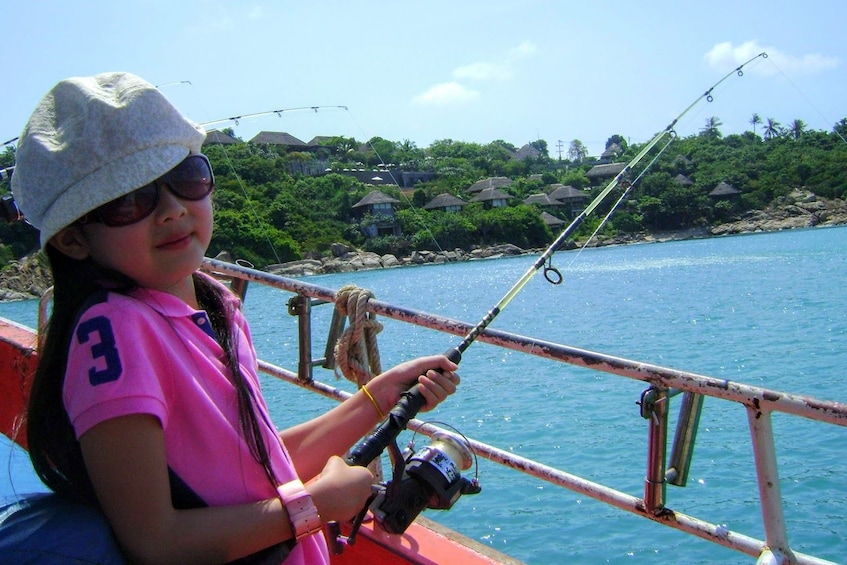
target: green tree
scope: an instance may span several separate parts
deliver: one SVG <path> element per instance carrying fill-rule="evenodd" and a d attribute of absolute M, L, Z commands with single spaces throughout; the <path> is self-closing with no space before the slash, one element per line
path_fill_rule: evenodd
<path fill-rule="evenodd" d="M 624 153 L 628 147 L 628 143 L 622 135 L 618 134 L 614 134 L 608 138 L 605 145 L 606 150 L 614 144 L 616 144 L 621 148 Z"/>
<path fill-rule="evenodd" d="M 237 259 L 244 259 L 260 267 L 274 263 L 290 261 L 301 257 L 299 246 L 288 234 L 267 224 L 260 224 L 251 220 L 248 216 L 235 210 L 217 210 L 215 217 L 215 229 L 208 254 L 213 256 L 222 251 L 228 251 Z"/>
<path fill-rule="evenodd" d="M 511 243 L 523 248 L 530 248 L 542 246 L 549 242 L 551 234 L 549 230 L 534 207 L 523 205 L 487 209 L 479 215 L 476 222 L 482 238 L 479 243 L 485 245 Z"/>
<path fill-rule="evenodd" d="M 476 227 L 467 216 L 462 213 L 439 211 L 432 211 L 427 213 L 427 229 L 418 231 L 416 235 L 416 249 L 442 250 L 450 250 L 458 248 L 468 249 L 475 241 Z"/>
<path fill-rule="evenodd" d="M 756 126 L 762 124 L 762 120 L 759 114 L 757 113 L 753 113 L 749 122 L 752 126 L 754 135 L 756 132 Z"/>
<path fill-rule="evenodd" d="M 719 128 L 722 124 L 718 117 L 713 116 L 706 119 L 705 127 L 701 129 L 700 134 L 709 137 L 720 137 L 721 135 Z"/>
<path fill-rule="evenodd" d="M 792 139 L 797 140 L 804 134 L 806 129 L 806 125 L 804 121 L 800 119 L 796 119 L 787 127 L 787 132 Z"/>
<path fill-rule="evenodd" d="M 578 139 L 573 139 L 570 143 L 567 155 L 570 160 L 577 163 L 581 163 L 585 159 L 588 154 L 588 150 L 586 146 Z"/>
<path fill-rule="evenodd" d="M 317 155 L 272 145 L 258 146 L 248 143 L 203 147 L 215 169 L 216 189 L 213 196 L 216 218 L 215 233 L 209 253 L 226 250 L 261 267 L 281 261 L 326 254 L 333 242 L 400 253 L 416 249 L 437 249 L 510 242 L 525 248 L 546 246 L 552 236 L 535 208 L 519 205 L 489 210 L 475 202 L 454 213 L 422 211 L 423 204 L 433 196 L 447 191 L 469 201 L 466 189 L 482 177 L 507 176 L 514 182 L 506 189 L 519 197 L 514 203 L 557 182 L 583 190 L 590 186 L 586 173 L 593 164 L 580 140 L 572 141 L 571 163 L 552 163 L 545 157 L 523 161 L 514 159 L 515 147 L 502 139 L 483 144 L 444 139 L 420 149 L 407 139 L 400 143 L 373 137 L 370 147 L 361 148 L 354 138 L 336 137 L 322 141 Z M 799 186 L 823 198 L 847 197 L 847 180 L 843 172 L 847 156 L 847 119 L 839 120 L 830 131 L 812 131 L 799 119 L 784 130 L 773 118 L 764 123 L 761 137 L 753 131 L 721 137 L 717 118 L 709 118 L 703 132 L 675 140 L 671 150 L 661 154 L 604 228 L 604 233 L 688 228 L 736 218 L 743 212 L 777 203 Z M 402 195 L 399 188 L 380 187 L 402 202 L 396 214 L 404 235 L 365 240 L 352 206 L 373 188 L 342 172 L 382 163 L 376 153 L 392 155 L 387 161 L 402 170 L 422 170 L 435 173 L 435 178 L 415 186 L 414 195 Z M 0 223 L 0 259 L 18 257 L 38 249 L 37 231 L 21 222 L 8 226 Z M 706 195 L 722 180 L 743 191 L 738 198 L 715 203 Z M 612 205 L 610 197 L 581 225 L 579 236 L 588 235 Z M 624 158 L 634 156 L 644 145 L 627 146 L 618 134 L 608 139 L 626 149 Z M 0 169 L 14 165 L 14 149 L 8 146 L 0 154 Z M 317 159 L 331 158 L 333 174 L 314 167 Z M 0 195 L 9 192 L 9 180 L 0 178 Z M 532 143 L 543 152 L 547 145 L 543 139 Z"/>
<path fill-rule="evenodd" d="M 771 118 L 767 118 L 765 127 L 763 132 L 763 136 L 765 140 L 770 140 L 780 136 L 780 124 L 775 120 Z"/>

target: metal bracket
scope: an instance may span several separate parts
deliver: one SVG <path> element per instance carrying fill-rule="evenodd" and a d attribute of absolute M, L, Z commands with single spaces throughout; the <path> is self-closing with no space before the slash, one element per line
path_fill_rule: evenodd
<path fill-rule="evenodd" d="M 648 438 L 647 471 L 645 479 L 644 498 L 645 509 L 649 513 L 658 514 L 663 511 L 665 504 L 665 491 L 666 487 L 665 466 L 668 420 L 668 389 L 652 386 L 642 393 L 640 404 L 642 417 L 648 420 Z"/>
<path fill-rule="evenodd" d="M 664 510 L 667 484 L 684 487 L 687 483 L 703 401 L 703 395 L 653 386 L 642 392 L 639 403 L 641 416 L 648 421 L 648 457 L 644 501 L 646 510 L 655 514 Z M 683 394 L 669 465 L 666 469 L 666 458 L 668 427 L 669 399 L 681 393 Z"/>
<path fill-rule="evenodd" d="M 703 395 L 690 392 L 685 392 L 682 399 L 668 469 L 666 475 L 667 481 L 674 486 L 685 487 L 687 482 L 704 399 Z"/>
<path fill-rule="evenodd" d="M 313 381 L 312 364 L 311 318 L 311 307 L 312 303 L 310 297 L 299 295 L 295 295 L 288 300 L 288 310 L 289 314 L 298 318 L 298 380 L 308 383 Z"/>

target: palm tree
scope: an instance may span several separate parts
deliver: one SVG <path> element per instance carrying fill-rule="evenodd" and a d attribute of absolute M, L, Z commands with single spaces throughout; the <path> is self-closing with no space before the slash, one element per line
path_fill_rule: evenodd
<path fill-rule="evenodd" d="M 788 126 L 787 131 L 791 136 L 795 140 L 799 139 L 805 131 L 806 125 L 804 121 L 800 119 L 796 119 Z"/>
<path fill-rule="evenodd" d="M 756 131 L 756 126 L 760 124 L 762 124 L 762 120 L 758 113 L 753 113 L 751 118 L 749 122 L 753 127 L 753 132 L 755 135 Z"/>
<path fill-rule="evenodd" d="M 701 130 L 701 134 L 712 137 L 720 137 L 720 132 L 718 129 L 722 124 L 718 117 L 713 116 L 706 119 L 706 123 L 705 127 Z"/>
<path fill-rule="evenodd" d="M 767 118 L 767 122 L 763 131 L 763 136 L 765 140 L 769 140 L 776 137 L 780 136 L 780 124 L 775 120 L 771 118 Z"/>

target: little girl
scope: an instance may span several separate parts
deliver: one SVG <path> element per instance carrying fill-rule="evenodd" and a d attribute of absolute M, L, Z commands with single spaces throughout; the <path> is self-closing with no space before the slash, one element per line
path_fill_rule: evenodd
<path fill-rule="evenodd" d="M 380 412 L 388 412 L 405 390 L 418 383 L 430 410 L 457 389 L 456 365 L 442 356 L 425 357 L 399 365 L 372 380 L 365 389 L 320 417 L 277 433 L 259 389 L 256 356 L 239 301 L 224 286 L 198 271 L 211 238 L 213 175 L 208 159 L 199 152 L 206 133 L 181 115 L 152 85 L 128 73 L 111 73 L 59 82 L 38 105 L 19 140 L 12 186 L 15 199 L 30 223 L 38 229 L 54 275 L 54 308 L 33 385 L 27 417 L 28 442 L 33 466 L 46 485 L 63 497 L 95 506 L 103 510 L 125 555 L 132 561 L 156 563 L 226 562 L 246 557 L 310 564 L 330 561 L 320 523 L 352 519 L 370 496 L 373 477 L 366 468 L 348 466 L 340 456 L 378 423 Z"/>

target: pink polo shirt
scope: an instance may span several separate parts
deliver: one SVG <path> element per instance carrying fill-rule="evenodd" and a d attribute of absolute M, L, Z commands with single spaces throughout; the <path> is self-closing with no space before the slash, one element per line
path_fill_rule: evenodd
<path fill-rule="evenodd" d="M 275 489 L 269 484 L 262 468 L 253 458 L 240 430 L 237 399 L 223 350 L 216 340 L 205 312 L 195 310 L 173 295 L 148 289 L 138 289 L 129 296 L 108 292 L 87 308 L 78 320 L 71 343 L 63 392 L 65 406 L 78 437 L 99 423 L 112 418 L 133 414 L 148 414 L 157 417 L 163 429 L 168 466 L 210 507 L 252 502 L 277 497 Z M 273 425 L 261 392 L 257 372 L 257 361 L 248 326 L 238 306 L 238 299 L 230 294 L 235 314 L 235 343 L 241 368 L 257 400 L 259 418 L 268 424 L 262 428 L 277 478 L 282 484 L 297 477 L 293 465 Z M 328 551 L 322 534 L 316 534 L 297 543 L 285 563 L 329 563 Z"/>

